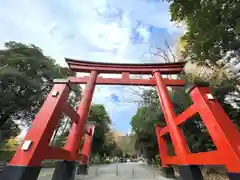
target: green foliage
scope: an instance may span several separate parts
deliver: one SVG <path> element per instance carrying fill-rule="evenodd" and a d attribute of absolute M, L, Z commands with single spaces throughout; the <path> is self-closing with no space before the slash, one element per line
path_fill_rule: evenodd
<path fill-rule="evenodd" d="M 142 96 L 144 99 L 141 107 L 139 107 L 136 113 L 132 118 L 131 125 L 136 138 L 136 148 L 147 158 L 149 162 L 152 162 L 152 159 L 155 159 L 158 152 L 158 146 L 157 144 L 154 125 L 159 123 L 162 127 L 166 125 L 164 120 L 164 116 L 159 104 L 159 101 L 156 90 L 146 90 Z M 182 130 L 184 133 L 187 142 L 192 153 L 200 152 L 204 152 L 212 150 L 216 148 L 213 143 L 208 132 L 207 132 L 206 128 L 201 120 L 200 116 L 197 115 L 192 117 L 181 125 Z M 229 116 L 232 120 L 239 127 L 239 122 L 236 120 L 240 118 L 240 109 L 230 101 L 225 99 L 230 96 L 234 88 L 226 79 L 222 79 L 217 82 L 208 82 L 208 79 L 202 79 L 200 77 L 193 79 L 191 74 L 182 74 L 182 79 L 184 79 L 188 82 L 207 83 L 211 85 L 210 87 L 214 95 L 219 101 L 225 111 Z M 188 107 L 192 104 L 191 97 L 185 94 L 184 88 L 171 88 L 169 92 L 175 111 L 178 114 L 184 111 Z M 168 150 L 169 155 L 174 155 L 174 149 L 171 140 L 170 136 L 165 136 L 165 139 L 168 144 Z"/>
<path fill-rule="evenodd" d="M 44 55 L 41 49 L 33 45 L 27 45 L 11 41 L 5 44 L 5 48 L 0 50 L 0 100 L 0 118 L 1 136 L 1 140 L 6 140 L 11 136 L 15 136 L 19 133 L 19 129 L 14 121 L 19 121 L 21 125 L 27 126 L 31 124 L 31 122 L 41 106 L 46 96 L 52 87 L 52 80 L 55 78 L 63 78 L 69 75 L 75 75 L 75 73 L 70 71 L 68 68 L 62 67 L 55 63 L 53 59 Z M 81 89 L 74 85 L 74 90 L 70 97 L 70 101 L 73 105 L 81 94 Z"/>
<path fill-rule="evenodd" d="M 239 64 L 239 58 L 240 42 L 239 38 L 240 30 L 240 19 L 239 14 L 240 8 L 240 4 L 238 0 L 203 0 L 205 1 L 197 0 L 166 0 L 171 3 L 170 8 L 171 16 L 173 21 L 184 22 L 187 26 L 187 33 L 182 37 L 186 42 L 185 56 L 188 56 L 190 60 L 200 63 L 207 64 L 211 66 L 214 65 L 219 64 L 222 59 L 226 59 L 228 63 L 233 57 L 237 58 Z"/>
<path fill-rule="evenodd" d="M 52 145 L 53 146 L 58 147 L 62 147 L 66 144 L 67 136 L 66 136 L 63 134 L 62 134 L 58 136 L 57 135 Z"/>
<path fill-rule="evenodd" d="M 36 113 L 39 109 L 52 86 L 52 80 L 55 78 L 62 78 L 74 73 L 67 68 L 62 67 L 55 63 L 53 59 L 44 55 L 41 49 L 33 45 L 27 45 L 20 43 L 12 42 L 12 41 L 5 44 L 5 49 L 0 50 L 0 69 L 1 67 L 0 76 L 0 100 L 0 126 L 2 126 L 6 121 L 10 119 L 19 120 L 28 124 L 30 123 Z M 80 88 L 75 88 L 77 95 L 80 95 Z"/>
<path fill-rule="evenodd" d="M 92 122 L 96 123 L 96 127 L 94 132 L 94 136 L 92 146 L 92 163 L 106 163 L 105 159 L 110 156 L 114 156 L 118 151 L 116 144 L 114 140 L 110 131 L 110 127 L 109 127 L 111 123 L 110 119 L 103 105 L 99 104 L 92 104 L 91 108 L 89 113 L 88 122 Z M 58 131 L 56 132 L 52 142 L 52 146 L 59 147 L 63 147 L 65 144 L 69 133 L 70 125 L 70 120 L 63 116 L 61 121 L 59 125 Z M 82 147 L 82 146 L 84 142 L 84 138 L 83 137 L 80 147 Z M 81 153 L 81 148 L 79 150 Z"/>
<path fill-rule="evenodd" d="M 52 138 L 51 145 L 57 147 L 62 147 L 66 144 L 67 138 L 69 134 L 70 129 L 72 122 L 69 117 L 67 117 L 63 115 L 61 115 L 60 121 L 54 133 Z"/>
<path fill-rule="evenodd" d="M 99 154 L 100 157 L 102 157 L 106 155 L 107 154 L 109 155 L 113 146 L 111 136 L 109 133 L 110 133 L 110 129 L 109 126 L 111 122 L 109 117 L 103 105 L 99 104 L 93 104 L 91 107 L 88 119 L 88 121 L 93 122 L 94 122 L 97 124 L 95 129 L 92 147 L 92 154 Z"/>
<path fill-rule="evenodd" d="M 151 160 L 155 157 L 158 152 L 157 147 L 157 141 L 155 133 L 155 125 L 160 123 L 160 124 L 164 125 L 165 124 L 163 114 L 160 110 L 159 100 L 158 99 L 157 92 L 154 90 L 143 91 L 143 105 L 137 111 L 136 115 L 133 116 L 131 121 L 132 129 L 135 135 L 136 139 L 135 148 L 139 150 L 140 153 L 144 155 L 147 159 Z"/>
<path fill-rule="evenodd" d="M 101 163 L 101 158 L 97 153 L 95 156 L 94 154 L 91 158 L 91 162 L 89 163 L 94 164 L 101 164 L 102 162 Z"/>
<path fill-rule="evenodd" d="M 8 119 L 2 126 L 0 130 L 0 148 L 4 147 L 6 142 L 7 142 L 8 138 L 13 137 L 14 137 L 20 133 L 20 129 L 19 129 L 18 125 L 15 124 L 12 119 Z"/>
<path fill-rule="evenodd" d="M 15 151 L 4 150 L 3 152 L 1 149 L 0 153 L 0 157 L 1 161 L 5 161 L 9 162 L 11 160 L 15 153 Z"/>
<path fill-rule="evenodd" d="M 239 14 L 240 10 L 240 4 L 238 0 L 186 0 L 165 0 L 170 2 L 170 9 L 172 20 L 183 23 L 187 26 L 187 31 L 181 38 L 181 42 L 184 42 L 184 47 L 182 51 L 182 54 L 185 60 L 193 62 L 198 65 L 210 68 L 208 71 L 213 71 L 211 79 L 206 80 L 215 88 L 219 88 L 227 83 L 228 88 L 232 86 L 231 92 L 235 91 L 239 94 L 234 96 L 235 102 L 239 107 L 240 101 L 240 88 L 239 90 L 240 79 L 240 18 Z"/>
<path fill-rule="evenodd" d="M 116 141 L 117 147 L 115 151 L 119 154 L 116 156 L 123 157 L 123 153 L 126 154 L 128 154 L 130 156 L 136 156 L 137 153 L 135 147 L 136 139 L 134 135 L 127 135 L 123 136 L 119 136 Z"/>

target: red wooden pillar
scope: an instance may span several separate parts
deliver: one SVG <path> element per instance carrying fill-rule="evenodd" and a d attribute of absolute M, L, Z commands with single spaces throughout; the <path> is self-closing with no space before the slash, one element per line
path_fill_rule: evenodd
<path fill-rule="evenodd" d="M 164 83 L 162 76 L 161 78 L 161 73 L 158 71 L 154 71 L 153 74 L 156 81 L 157 88 L 161 106 L 166 120 L 167 125 L 169 129 L 170 134 L 173 144 L 176 155 L 178 156 L 181 162 L 183 162 L 183 164 L 187 164 L 187 155 L 191 154 L 190 153 L 186 142 L 184 136 L 179 127 L 176 126 L 175 122 L 176 114 L 174 110 L 173 104 L 172 104 L 168 93 L 167 88 Z"/>
<path fill-rule="evenodd" d="M 166 158 L 168 157 L 168 148 L 167 144 L 163 138 L 162 136 L 161 138 L 160 132 L 162 128 L 161 129 L 160 125 L 156 125 L 156 134 L 158 143 L 158 147 L 160 156 L 161 164 L 165 177 L 170 178 L 175 178 L 174 169 L 170 166 L 168 166 L 166 162 Z"/>
<path fill-rule="evenodd" d="M 237 129 L 223 109 L 217 101 L 212 95 L 208 87 L 199 87 L 195 86 L 191 91 L 190 94 L 193 100 L 197 104 L 200 115 L 204 123 L 208 130 L 211 137 L 217 148 L 218 152 L 222 155 L 221 157 L 224 161 L 228 170 L 230 179 L 234 180 L 240 179 L 240 134 Z"/>
<path fill-rule="evenodd" d="M 167 126 L 169 129 L 170 136 L 174 147 L 175 152 L 177 157 L 181 163 L 182 164 L 178 166 L 180 175 L 183 179 L 194 180 L 201 180 L 202 178 L 201 170 L 196 166 L 191 165 L 188 161 L 188 157 L 190 154 L 190 152 L 187 144 L 182 131 L 181 130 L 176 124 L 175 120 L 176 118 L 176 114 L 174 110 L 173 104 L 171 102 L 167 89 L 166 85 L 165 85 L 162 76 L 161 78 L 161 73 L 157 70 L 153 72 L 154 77 L 156 81 L 157 88 L 161 106 L 166 120 Z"/>
<path fill-rule="evenodd" d="M 72 128 L 71 126 L 70 132 L 65 149 L 71 151 L 71 155 L 75 158 L 78 154 L 78 152 L 81 140 L 83 135 L 84 129 L 88 116 L 91 104 L 96 82 L 97 76 L 98 75 L 97 71 L 92 71 L 90 75 L 89 79 L 84 90 L 83 96 L 78 109 L 77 111 L 79 115 L 79 121 L 76 122 L 78 123 L 73 123 Z"/>
<path fill-rule="evenodd" d="M 40 171 L 41 167 L 41 163 L 44 159 L 48 157 L 49 143 L 51 139 L 53 133 L 58 123 L 62 109 L 65 104 L 64 102 L 67 100 L 69 92 L 69 88 L 67 84 L 55 84 L 51 91 L 47 97 L 42 107 L 38 113 L 33 121 L 32 125 L 19 148 L 9 164 L 3 171 L 0 175 L 0 180 L 36 180 Z"/>
<path fill-rule="evenodd" d="M 84 161 L 81 163 L 85 164 L 88 164 L 89 162 L 90 153 L 91 153 L 92 144 L 94 133 L 95 126 L 93 125 L 87 125 L 86 133 L 84 137 L 84 142 L 81 154 L 85 156 L 86 157 Z"/>
<path fill-rule="evenodd" d="M 70 159 L 73 159 L 73 161 L 64 161 L 59 163 L 55 169 L 52 179 L 53 180 L 70 180 L 74 179 L 76 167 L 76 159 L 77 161 L 79 155 L 78 153 L 80 145 L 84 130 L 85 130 L 85 126 L 88 116 L 95 86 L 96 80 L 98 75 L 97 71 L 92 71 L 90 75 L 89 79 L 85 87 L 81 102 L 78 108 L 77 112 L 79 115 L 79 119 L 78 121 L 74 121 L 70 130 L 70 134 L 69 134 L 67 142 L 64 148 L 66 150 L 70 152 Z"/>
<path fill-rule="evenodd" d="M 84 143 L 82 148 L 81 155 L 84 157 L 82 161 L 78 166 L 78 169 L 77 174 L 86 174 L 88 173 L 88 169 L 90 154 L 91 154 L 92 144 L 94 133 L 95 125 L 90 125 L 89 123 L 86 128 L 86 132 L 84 138 Z"/>
<path fill-rule="evenodd" d="M 168 165 L 166 163 L 166 159 L 168 156 L 168 149 L 167 144 L 163 138 L 163 137 L 160 136 L 160 132 L 162 128 L 161 129 L 160 125 L 157 125 L 156 128 L 156 133 L 158 144 L 159 151 L 161 163 L 162 167 L 168 167 Z"/>

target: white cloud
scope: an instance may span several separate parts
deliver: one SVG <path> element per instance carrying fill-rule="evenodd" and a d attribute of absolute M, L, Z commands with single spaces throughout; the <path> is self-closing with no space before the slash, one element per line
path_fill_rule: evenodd
<path fill-rule="evenodd" d="M 59 64 L 66 65 L 63 57 L 69 57 L 86 60 L 121 63 L 137 63 L 142 62 L 146 63 L 151 62 L 149 54 L 149 48 L 150 44 L 160 46 L 166 39 L 174 41 L 174 37 L 178 36 L 183 32 L 172 25 L 169 19 L 168 4 L 153 1 L 139 0 L 124 1 L 120 0 L 71 0 L 73 1 L 57 0 L 50 1 L 44 0 L 37 0 L 33 1 L 27 0 L 19 0 L 16 6 L 16 1 L 12 0 L 0 1 L 0 46 L 2 47 L 4 42 L 11 40 L 19 41 L 25 43 L 32 43 L 43 49 L 45 54 L 50 56 L 56 59 Z M 120 99 L 127 98 L 131 100 L 135 100 L 139 97 L 135 97 L 125 88 L 113 86 L 111 87 L 97 87 L 93 102 L 100 103 L 104 103 L 111 116 L 118 121 L 118 116 L 127 118 L 126 123 L 136 111 L 137 105 L 130 103 L 113 103 L 109 97 L 112 93 L 116 94 Z M 131 43 L 132 34 L 134 27 L 143 40 L 140 44 L 135 44 Z M 148 31 L 149 27 L 153 27 L 158 30 L 154 35 Z M 136 28 L 140 24 L 140 26 Z"/>

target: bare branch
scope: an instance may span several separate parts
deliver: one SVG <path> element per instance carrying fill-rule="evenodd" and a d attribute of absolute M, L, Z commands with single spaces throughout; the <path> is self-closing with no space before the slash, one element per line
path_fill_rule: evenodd
<path fill-rule="evenodd" d="M 142 98 L 143 99 L 144 98 L 142 94 L 135 90 L 131 87 L 129 87 L 133 92 L 132 93 Z"/>
<path fill-rule="evenodd" d="M 167 62 L 170 63 L 171 61 L 166 51 L 167 50 L 165 50 L 161 48 L 155 48 L 158 50 L 162 53 L 163 53 L 164 56 Z"/>
<path fill-rule="evenodd" d="M 167 58 L 166 54 L 163 53 L 163 55 L 159 53 L 155 53 L 152 51 L 152 47 L 150 50 L 150 54 L 161 57 L 163 60 L 169 62 L 168 57 Z M 163 50 L 159 48 L 155 48 L 155 49 L 160 50 L 162 51 Z"/>
<path fill-rule="evenodd" d="M 173 54 L 172 50 L 169 45 L 167 41 L 165 41 L 165 45 L 166 45 L 168 50 L 172 56 L 173 60 L 172 58 L 173 62 L 176 62 L 176 57 L 174 53 Z"/>

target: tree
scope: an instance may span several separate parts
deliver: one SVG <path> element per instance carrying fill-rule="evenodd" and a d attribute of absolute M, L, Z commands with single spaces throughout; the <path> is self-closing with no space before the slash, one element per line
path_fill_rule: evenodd
<path fill-rule="evenodd" d="M 20 129 L 17 124 L 16 124 L 10 119 L 6 122 L 5 122 L 1 128 L 0 135 L 0 148 L 5 146 L 6 144 L 6 143 L 10 137 L 14 137 L 20 133 Z"/>
<path fill-rule="evenodd" d="M 171 16 L 173 21 L 184 22 L 187 26 L 187 32 L 183 38 L 187 41 L 186 46 L 186 53 L 190 54 L 192 60 L 196 60 L 205 62 L 209 59 L 209 63 L 215 64 L 223 59 L 227 58 L 235 57 L 239 58 L 240 43 L 239 36 L 240 19 L 239 15 L 240 5 L 238 0 L 228 0 L 224 1 L 220 0 L 216 1 L 207 0 L 203 1 L 198 0 L 194 1 L 176 0 L 167 0 L 171 3 L 170 8 Z M 227 52 L 231 52 L 231 56 L 227 56 Z"/>
<path fill-rule="evenodd" d="M 120 149 L 118 147 L 116 142 L 114 138 L 113 137 L 113 133 L 110 131 L 106 133 L 105 136 L 105 141 L 102 151 L 102 152 L 103 153 L 99 152 L 100 154 L 104 154 L 108 156 L 108 157 L 112 157 L 117 156 L 120 152 L 119 153 Z"/>
<path fill-rule="evenodd" d="M 100 159 L 101 158 L 105 157 L 105 155 L 110 156 L 112 155 L 116 148 L 116 144 L 112 136 L 109 126 L 111 122 L 109 117 L 103 105 L 99 104 L 93 104 L 90 109 L 88 120 L 88 122 L 92 122 L 96 123 L 96 127 L 94 133 L 93 141 L 92 146 L 92 152 L 93 156 L 100 155 Z M 62 147 L 65 145 L 71 126 L 71 121 L 67 118 L 63 116 L 62 115 L 60 124 L 59 125 L 58 129 L 53 136 L 52 141 L 52 146 L 58 147 Z M 84 142 L 84 135 L 80 146 L 82 147 L 82 146 Z"/>
<path fill-rule="evenodd" d="M 0 51 L 0 100 L 0 126 L 2 130 L 4 123 L 10 123 L 12 128 L 14 125 L 14 121 L 19 121 L 25 125 L 29 125 L 42 104 L 48 92 L 49 92 L 53 85 L 52 80 L 55 78 L 63 78 L 69 75 L 75 75 L 75 73 L 70 71 L 68 68 L 62 67 L 55 63 L 53 59 L 44 55 L 41 49 L 33 45 L 27 45 L 11 41 L 5 44 L 5 48 Z M 74 86 L 74 95 L 71 96 L 71 100 L 76 99 L 80 96 L 81 92 L 80 87 Z M 12 136 L 17 135 L 18 130 L 11 132 L 17 132 Z"/>
<path fill-rule="evenodd" d="M 156 139 L 155 130 L 155 124 L 159 124 L 163 127 L 166 125 L 162 111 L 159 104 L 159 101 L 156 90 L 151 89 L 145 91 L 142 93 L 143 101 L 142 106 L 138 108 L 137 112 L 132 118 L 131 125 L 136 138 L 136 146 L 148 160 L 153 160 L 158 152 L 158 147 Z M 200 152 L 204 152 L 212 150 L 216 148 L 211 139 L 210 136 L 199 115 L 197 115 L 192 117 L 187 121 L 180 125 L 183 132 L 184 132 L 185 138 L 192 153 Z M 229 90 L 232 90 L 232 86 L 225 82 L 225 84 L 218 84 L 221 86 L 210 86 L 214 95 L 219 101 L 224 109 L 228 114 L 233 121 L 239 128 L 239 123 L 236 119 L 240 118 L 240 109 L 227 101 L 226 100 Z M 190 97 L 186 95 L 183 88 L 172 88 L 169 92 L 176 113 L 178 114 L 184 111 L 188 107 L 192 104 Z M 169 154 L 174 155 L 174 149 L 169 135 L 165 135 L 164 137 L 168 144 L 169 150 Z M 205 81 L 199 77 L 194 80 L 194 82 L 208 83 Z M 193 82 L 189 74 L 184 74 L 180 75 L 187 79 Z"/>
<path fill-rule="evenodd" d="M 107 152 L 106 146 L 107 144 L 107 139 L 109 132 L 109 126 L 111 122 L 109 117 L 106 111 L 104 106 L 100 104 L 93 104 L 91 107 L 88 119 L 89 122 L 96 122 L 96 124 L 97 124 L 95 129 L 92 147 L 92 154 L 99 154 L 102 158 Z"/>
<path fill-rule="evenodd" d="M 240 85 L 240 32 L 240 18 L 239 14 L 240 8 L 240 4 L 238 0 L 216 0 L 218 1 L 206 0 L 203 1 L 199 0 L 194 1 L 178 0 L 166 0 L 171 3 L 170 8 L 171 16 L 173 21 L 182 22 L 187 25 L 187 32 L 183 35 L 182 40 L 185 45 L 182 52 L 186 60 L 202 65 L 204 65 L 210 68 L 214 71 L 218 73 L 220 69 L 224 70 L 227 75 L 228 79 L 234 86 L 235 90 L 240 94 L 239 83 Z"/>
<path fill-rule="evenodd" d="M 134 135 L 126 135 L 124 136 L 119 136 L 116 140 L 116 145 L 118 148 L 116 149 L 120 149 L 123 153 L 130 155 L 128 156 L 136 156 L 137 152 L 135 148 L 136 139 Z"/>
<path fill-rule="evenodd" d="M 58 124 L 54 133 L 53 134 L 51 142 L 51 145 L 57 147 L 62 147 L 66 144 L 67 138 L 69 134 L 71 125 L 72 125 L 72 122 L 70 118 L 65 116 L 62 114 L 60 118 L 60 120 Z"/>
<path fill-rule="evenodd" d="M 155 90 L 152 89 L 143 91 L 142 95 L 143 99 L 143 103 L 142 106 L 138 109 L 136 114 L 132 117 L 131 123 L 132 127 L 132 132 L 133 130 L 136 139 L 135 148 L 142 154 L 150 161 L 158 154 L 158 150 L 157 141 L 155 133 L 155 126 L 156 124 L 160 124 L 164 125 L 165 123 L 164 119 L 163 114 L 161 111 L 158 98 L 157 93 Z"/>

